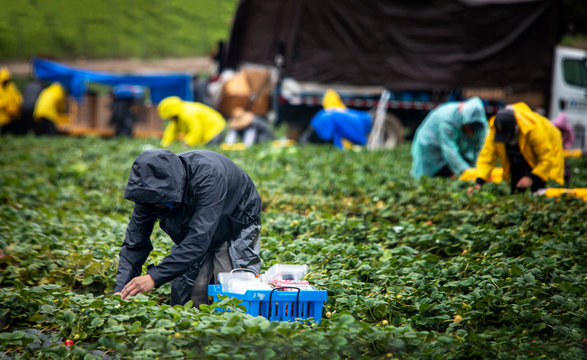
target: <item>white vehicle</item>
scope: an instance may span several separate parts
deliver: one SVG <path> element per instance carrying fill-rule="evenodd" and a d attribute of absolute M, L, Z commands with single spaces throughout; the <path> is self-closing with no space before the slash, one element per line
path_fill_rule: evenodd
<path fill-rule="evenodd" d="M 578 148 L 587 151 L 587 51 L 579 49 L 564 47 L 556 47 L 553 69 L 552 86 L 550 109 L 549 117 L 552 119 L 564 108 L 567 116 L 567 121 L 573 126 L 575 134 L 574 148 Z"/>

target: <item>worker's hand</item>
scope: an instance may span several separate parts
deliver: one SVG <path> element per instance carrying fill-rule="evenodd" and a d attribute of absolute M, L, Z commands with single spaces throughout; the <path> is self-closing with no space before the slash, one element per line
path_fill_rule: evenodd
<path fill-rule="evenodd" d="M 475 184 L 475 185 L 468 188 L 467 190 L 467 194 L 470 198 L 473 195 L 474 191 L 479 190 L 481 189 L 481 185 L 477 184 Z"/>
<path fill-rule="evenodd" d="M 122 292 L 118 292 L 114 293 L 114 295 L 118 295 L 122 297 Z"/>
<path fill-rule="evenodd" d="M 128 283 L 126 285 L 123 289 L 120 294 L 122 299 L 125 300 L 130 297 L 150 291 L 155 287 L 155 283 L 151 276 L 148 273 L 147 275 L 135 277 Z"/>
<path fill-rule="evenodd" d="M 533 182 L 530 176 L 525 176 L 521 178 L 516 185 L 516 188 L 525 189 L 531 186 L 532 186 Z"/>

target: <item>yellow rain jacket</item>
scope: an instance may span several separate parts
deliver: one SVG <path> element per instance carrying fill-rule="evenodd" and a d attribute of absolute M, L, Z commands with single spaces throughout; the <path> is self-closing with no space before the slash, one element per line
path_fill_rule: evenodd
<path fill-rule="evenodd" d="M 226 121 L 221 114 L 212 108 L 201 103 L 184 101 L 174 96 L 163 99 L 158 106 L 158 112 L 162 119 L 178 118 L 175 120 L 171 120 L 165 129 L 161 143 L 163 147 L 167 146 L 177 139 L 179 134 L 184 134 L 183 140 L 186 145 L 192 146 L 203 145 L 209 142 L 223 131 L 226 125 Z"/>
<path fill-rule="evenodd" d="M 35 105 L 33 114 L 34 120 L 38 122 L 42 118 L 48 119 L 55 124 L 59 124 L 65 122 L 61 114 L 66 112 L 66 96 L 65 91 L 61 84 L 57 82 L 55 82 L 48 87 L 41 91 Z"/>
<path fill-rule="evenodd" d="M 11 80 L 11 72 L 6 68 L 4 67 L 0 69 L 0 126 L 6 125 L 16 118 L 20 117 L 20 107 L 23 99 L 20 92 L 16 86 Z M 7 81 L 6 85 L 3 84 Z"/>
<path fill-rule="evenodd" d="M 518 139 L 521 154 L 532 169 L 532 173 L 545 181 L 552 179 L 560 184 L 564 184 L 564 159 L 562 145 L 562 137 L 560 132 L 549 120 L 534 112 L 525 103 L 517 103 L 512 105 L 519 130 Z M 495 129 L 493 116 L 489 122 L 490 130 L 477 161 L 476 171 L 478 177 L 487 181 L 499 157 L 503 168 L 503 177 L 509 184 L 510 178 L 510 164 L 506 154 L 505 143 L 494 143 Z"/>

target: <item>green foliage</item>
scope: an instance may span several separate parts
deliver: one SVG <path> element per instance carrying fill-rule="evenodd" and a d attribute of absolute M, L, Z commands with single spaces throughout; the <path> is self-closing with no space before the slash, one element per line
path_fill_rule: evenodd
<path fill-rule="evenodd" d="M 467 196 L 468 183 L 427 177 L 416 183 L 409 175 L 409 145 L 389 151 L 339 151 L 329 146 L 277 148 L 262 144 L 243 151 L 224 152 L 252 176 L 264 202 L 261 255 L 263 270 L 277 263 L 308 264 L 308 281 L 329 293 L 320 325 L 269 321 L 243 313 L 238 301 L 228 298 L 200 309 L 169 305 L 169 285 L 126 302 L 111 294 L 117 266 L 117 256 L 133 205 L 121 198 L 132 162 L 145 149 L 158 146 L 156 140 L 83 138 L 2 138 L 0 144 L 0 247 L 5 255 L 0 260 L 0 351 L 8 358 L 40 358 L 111 359 L 115 358 L 342 359 L 396 358 L 401 359 L 527 359 L 540 358 L 577 359 L 584 356 L 586 335 L 587 243 L 585 236 L 586 202 L 570 197 L 551 199 L 524 194 L 510 195 L 506 184 L 489 184 L 471 197 Z M 168 252 L 172 242 L 157 226 L 151 238 L 155 248 L 147 263 L 158 263 Z M 575 187 L 587 187 L 586 158 L 569 159 Z M 64 345 L 65 338 L 75 341 L 70 349 Z M 178 144 L 170 149 L 177 152 L 186 150 Z M 231 312 L 215 312 L 218 307 Z"/>
<path fill-rule="evenodd" d="M 0 58 L 27 58 L 33 56 L 50 56 L 54 58 L 86 57 L 90 58 L 125 57 L 156 58 L 174 56 L 206 55 L 216 47 L 217 40 L 227 40 L 232 17 L 237 3 L 237 0 L 206 0 L 190 1 L 182 0 L 148 1 L 137 0 L 129 1 L 103 0 L 95 1 L 63 0 L 58 1 L 44 0 L 25 0 L 17 2 L 5 2 L 0 13 Z"/>

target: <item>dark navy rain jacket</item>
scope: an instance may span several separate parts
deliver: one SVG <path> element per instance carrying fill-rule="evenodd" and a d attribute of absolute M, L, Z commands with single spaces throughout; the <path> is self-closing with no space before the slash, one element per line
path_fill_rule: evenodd
<path fill-rule="evenodd" d="M 121 291 L 128 282 L 141 273 L 141 268 L 153 248 L 150 239 L 154 224 L 158 219 L 161 228 L 169 235 L 175 244 L 170 253 L 160 264 L 149 268 L 148 272 L 154 280 L 157 287 L 181 275 L 191 267 L 201 263 L 209 252 L 225 241 L 229 241 L 229 252 L 234 268 L 252 268 L 258 272 L 260 268 L 260 260 L 251 239 L 239 238 L 240 231 L 253 223 L 260 222 L 261 200 L 253 182 L 245 172 L 225 156 L 211 151 L 189 151 L 178 154 L 162 149 L 146 150 L 139 155 L 133 164 L 124 196 L 128 200 L 136 202 L 120 253 L 115 292 Z M 174 203 L 173 209 L 162 210 L 151 205 L 155 203 Z"/>

